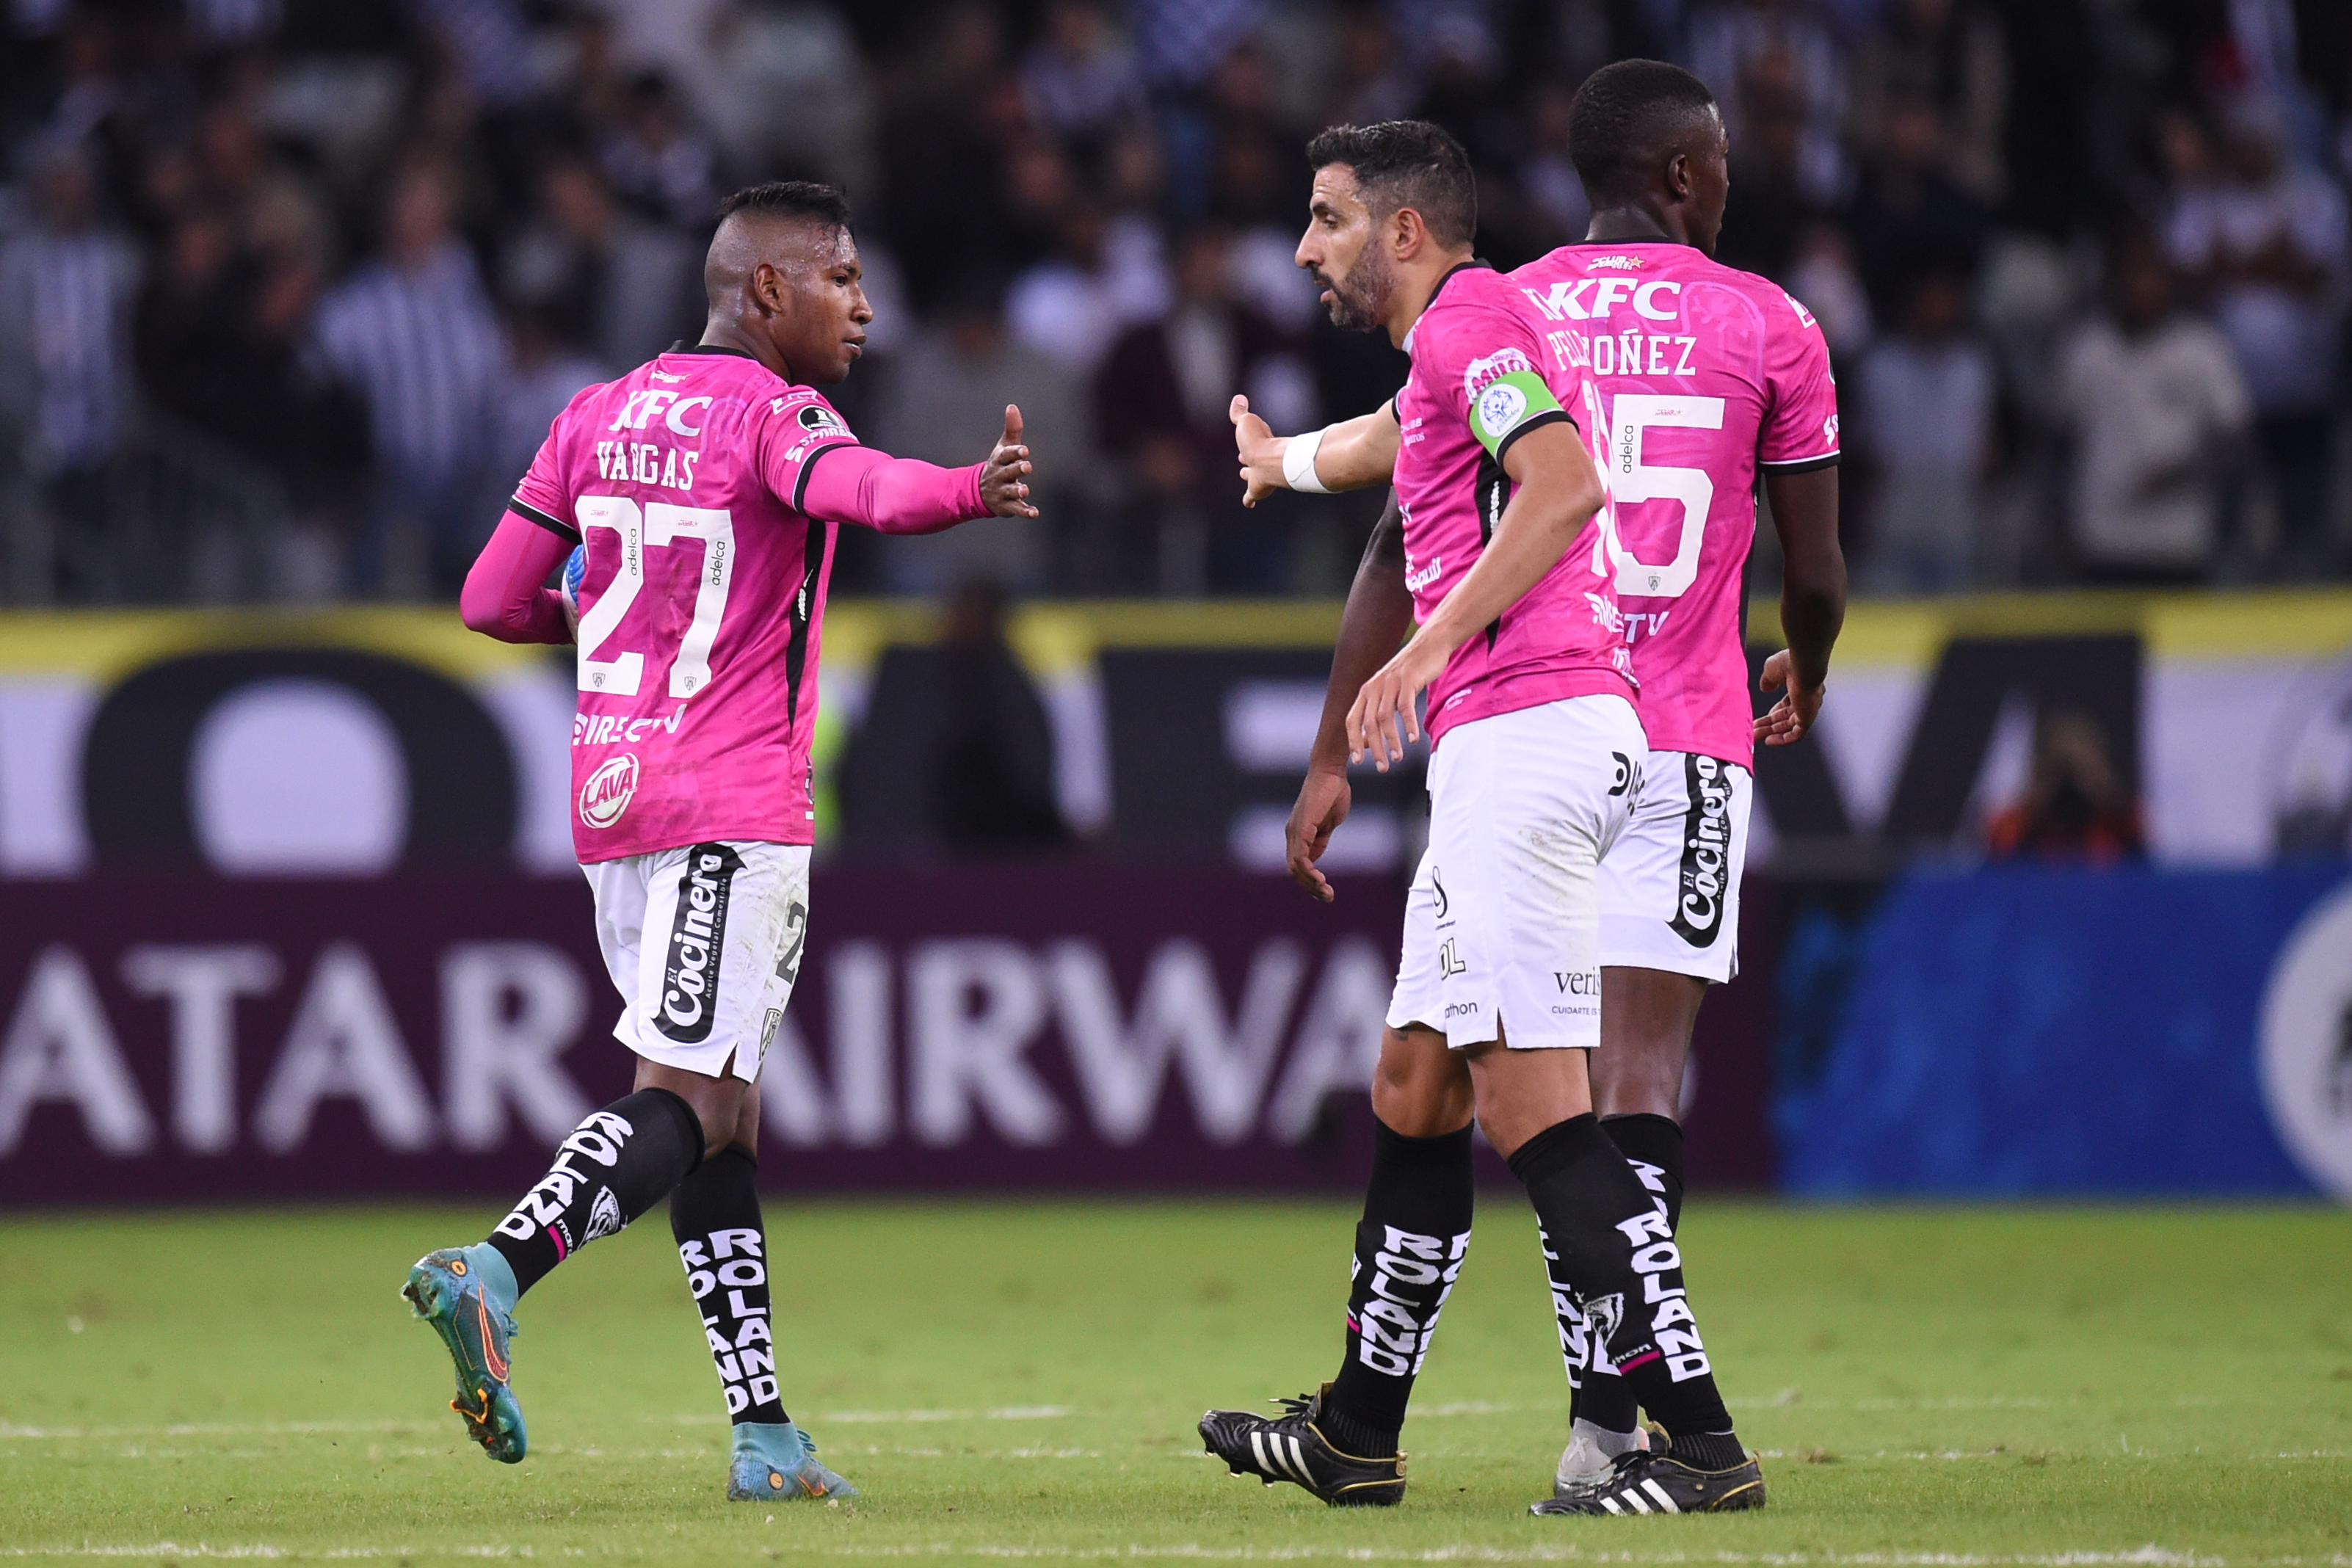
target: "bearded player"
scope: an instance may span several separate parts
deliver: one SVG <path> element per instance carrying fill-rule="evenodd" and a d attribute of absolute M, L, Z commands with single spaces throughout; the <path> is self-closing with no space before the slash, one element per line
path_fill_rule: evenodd
<path fill-rule="evenodd" d="M 1350 601 L 1325 717 L 1339 759 L 1366 758 L 1385 768 L 1416 734 L 1415 698 L 1428 691 L 1430 844 L 1408 895 L 1402 960 L 1374 1078 L 1375 1160 L 1358 1238 L 1340 1373 L 1279 1418 L 1212 1410 L 1199 1425 L 1205 1444 L 1237 1473 L 1295 1482 L 1331 1504 L 1392 1504 L 1406 1486 L 1398 1442 L 1412 1384 L 1467 1247 L 1473 1206 L 1470 1123 L 1475 1120 L 1528 1188 L 1566 1298 L 1602 1319 L 1603 1355 L 1674 1435 L 1670 1448 L 1638 1453 L 1581 1503 L 1593 1512 L 1694 1511 L 1761 1506 L 1764 1489 L 1716 1389 L 1664 1213 L 1594 1115 L 1585 1057 L 1601 1044 L 1601 866 L 1630 818 L 1650 747 L 1636 711 L 1604 539 L 1592 521 L 1603 492 L 1574 421 L 1542 373 L 1549 350 L 1513 282 L 1474 260 L 1475 185 L 1462 148 L 1437 127 L 1410 121 L 1326 131 L 1307 149 L 1315 174 L 1310 222 L 1296 258 L 1323 284 L 1336 325 L 1382 329 L 1412 356 L 1408 383 L 1383 415 L 1391 440 L 1341 432 L 1362 482 L 1393 475 L 1412 640 Z"/>
<path fill-rule="evenodd" d="M 625 1006 L 614 1035 L 637 1057 L 634 1092 L 589 1116 L 562 1143 L 552 1167 L 480 1244 L 430 1252 L 413 1268 L 403 1293 L 443 1338 L 457 1371 L 457 1411 L 491 1458 L 512 1464 L 525 1456 L 526 1426 L 508 1378 L 516 1300 L 581 1247 L 624 1227 L 663 1198 L 733 1421 L 728 1497 L 743 1501 L 856 1494 L 822 1463 L 781 1404 L 766 1241 L 756 1185 L 758 1073 L 795 983 L 807 925 L 812 826 L 809 750 L 816 715 L 819 628 L 838 524 L 918 534 L 987 515 L 1034 516 L 1017 408 L 984 463 L 955 470 L 889 457 L 860 445 L 816 387 L 840 382 L 859 356 L 870 319 L 845 199 L 832 186 L 788 181 L 748 188 L 725 200 L 705 266 L 709 314 L 699 343 L 679 344 L 617 381 L 583 389 L 559 417 L 464 587 L 467 626 L 508 642 L 571 642 L 562 595 L 542 585 L 569 552 L 585 543 L 576 637 L 579 701 L 572 734 L 576 850 L 593 893 L 598 940 Z"/>
<path fill-rule="evenodd" d="M 1588 237 L 1512 274 L 1524 310 L 1544 335 L 1555 374 L 1576 377 L 1589 438 L 1608 476 L 1601 542 L 1627 628 L 1650 749 L 1632 820 L 1601 868 L 1602 1042 L 1590 1060 L 1593 1100 L 1606 1131 L 1678 1224 L 1684 1185 L 1679 1101 L 1692 1030 L 1706 988 L 1736 974 L 1739 890 L 1752 792 L 1752 743 L 1792 744 L 1817 717 L 1843 606 L 1845 574 L 1837 538 L 1838 416 L 1826 349 L 1810 314 L 1774 284 L 1711 261 L 1727 194 L 1727 142 L 1713 96 L 1694 75 L 1662 62 L 1630 60 L 1598 70 L 1580 89 L 1571 112 L 1571 150 L 1595 211 Z M 1348 812 L 1349 793 L 1333 719 L 1403 632 L 1411 603 L 1385 520 L 1351 591 L 1314 762 L 1288 828 L 1291 873 L 1320 899 L 1332 894 L 1314 863 Z M 1615 1457 L 1642 1447 L 1632 1389 L 1601 1354 L 1557 1270 L 1555 1293 L 1576 1407 L 1547 1511 L 1589 1497 L 1612 1477 Z M 1384 479 L 1378 459 L 1397 442 L 1390 409 L 1286 444 L 1235 405 L 1251 489 L 1343 488 Z M 1755 526 L 1753 494 L 1759 473 L 1784 552 L 1781 622 L 1789 646 L 1765 662 L 1761 686 L 1786 692 L 1765 718 L 1751 719 L 1742 635 L 1742 577 Z"/>

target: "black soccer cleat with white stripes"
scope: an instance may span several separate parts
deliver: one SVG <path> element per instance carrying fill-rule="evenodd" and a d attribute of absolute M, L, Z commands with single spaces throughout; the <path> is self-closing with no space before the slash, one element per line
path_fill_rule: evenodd
<path fill-rule="evenodd" d="M 1670 1449 L 1637 1449 L 1617 1456 L 1608 1477 L 1584 1487 L 1556 1487 L 1556 1496 L 1532 1504 L 1529 1511 L 1535 1515 L 1667 1514 L 1743 1510 L 1765 1507 L 1766 1493 L 1759 1462 L 1752 1457 L 1727 1469 L 1708 1471 L 1675 1458 Z"/>
<path fill-rule="evenodd" d="M 1287 1413 L 1272 1419 L 1245 1411 L 1211 1410 L 1198 1423 L 1207 1450 L 1227 1463 L 1233 1474 L 1256 1476 L 1269 1488 L 1279 1480 L 1297 1484 L 1329 1506 L 1392 1506 L 1401 1501 L 1405 1490 L 1405 1457 L 1402 1452 L 1383 1458 L 1349 1455 L 1333 1443 L 1318 1425 L 1330 1385 L 1327 1383 L 1315 1394 L 1278 1400 Z"/>

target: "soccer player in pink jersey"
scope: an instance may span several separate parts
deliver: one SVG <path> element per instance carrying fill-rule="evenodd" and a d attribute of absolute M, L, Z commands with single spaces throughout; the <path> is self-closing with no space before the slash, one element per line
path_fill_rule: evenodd
<path fill-rule="evenodd" d="M 1583 84 L 1571 114 L 1571 148 L 1595 209 L 1589 237 L 1512 274 L 1566 400 L 1578 408 L 1610 488 L 1595 557 L 1612 582 L 1629 637 L 1650 749 L 1632 819 L 1601 867 L 1602 1044 L 1590 1058 L 1593 1100 L 1607 1130 L 1677 1223 L 1683 1193 L 1679 1100 L 1692 1029 L 1707 985 L 1736 974 L 1739 880 L 1747 845 L 1753 742 L 1783 746 L 1802 738 L 1818 714 L 1843 605 L 1844 572 L 1837 540 L 1838 418 L 1826 348 L 1808 311 L 1774 284 L 1710 259 L 1728 190 L 1722 120 L 1706 86 L 1678 67 L 1640 59 L 1604 67 Z M 1344 749 L 1332 735 L 1333 715 L 1401 635 L 1412 607 L 1384 519 L 1351 591 L 1316 759 L 1289 824 L 1292 875 L 1322 899 L 1331 893 L 1314 864 L 1349 809 Z M 1582 1508 L 1615 1474 L 1614 1457 L 1642 1445 L 1632 1391 L 1595 1345 L 1563 1276 L 1554 1281 L 1576 1410 L 1547 1510 Z M 1318 489 L 1379 482 L 1381 457 L 1399 448 L 1391 409 L 1284 443 L 1236 405 L 1238 434 L 1252 496 L 1279 485 Z M 1782 623 L 1789 646 L 1765 662 L 1762 687 L 1786 691 L 1766 717 L 1752 720 L 1741 631 L 1741 584 L 1755 522 L 1753 494 L 1760 474 L 1784 551 Z"/>
<path fill-rule="evenodd" d="M 870 319 L 845 199 L 833 186 L 786 181 L 751 187 L 725 200 L 705 265 L 709 318 L 699 343 L 681 343 L 618 380 L 583 390 L 562 413 L 465 584 L 461 611 L 469 628 L 511 642 L 577 643 L 579 700 L 572 732 L 575 847 L 593 893 L 598 939 L 624 1006 L 614 1035 L 637 1057 L 635 1091 L 581 1121 L 546 1173 L 480 1244 L 430 1252 L 414 1267 L 403 1292 L 442 1337 L 457 1369 L 457 1409 L 490 1457 L 511 1464 L 525 1455 L 526 1429 L 508 1379 L 518 1298 L 582 1246 L 622 1228 L 663 1198 L 733 1422 L 728 1497 L 744 1501 L 853 1495 L 782 1406 L 771 1304 L 771 1260 L 756 1189 L 757 1076 L 795 983 L 806 930 L 813 822 L 809 757 L 816 711 L 819 628 L 839 524 L 918 534 L 987 515 L 1032 515 L 1019 412 L 1011 406 L 987 460 L 956 470 L 888 457 L 860 445 L 816 387 L 841 381 L 859 356 Z M 549 576 L 575 547 L 584 548 L 576 639 Z"/>
<path fill-rule="evenodd" d="M 1591 1511 L 1700 1511 L 1760 1506 L 1765 1494 L 1716 1388 L 1664 1209 L 1593 1113 L 1585 1058 L 1602 1043 L 1601 891 L 1602 858 L 1625 830 L 1647 754 L 1603 539 L 1600 476 L 1545 373 L 1549 348 L 1511 280 L 1476 262 L 1475 184 L 1461 147 L 1418 121 L 1327 131 L 1309 145 L 1315 195 L 1297 259 L 1323 283 L 1335 324 L 1383 328 L 1411 356 L 1411 372 L 1384 417 L 1395 438 L 1381 461 L 1363 461 L 1363 479 L 1393 474 L 1411 618 L 1420 624 L 1402 649 L 1369 631 L 1351 600 L 1318 751 L 1388 766 L 1417 731 L 1415 700 L 1425 689 L 1431 745 L 1429 847 L 1409 892 L 1399 973 L 1372 1087 L 1375 1163 L 1358 1234 L 1342 1368 L 1276 1419 L 1213 1409 L 1200 1424 L 1203 1442 L 1236 1473 L 1293 1482 L 1333 1504 L 1394 1504 L 1405 1489 L 1398 1443 L 1412 1382 L 1464 1258 L 1473 1212 L 1473 1118 L 1527 1186 L 1561 1294 L 1601 1322 L 1602 1354 L 1674 1435 L 1670 1449 L 1641 1452 L 1596 1493 Z M 1381 457 L 1379 441 L 1356 433 L 1354 458 Z"/>

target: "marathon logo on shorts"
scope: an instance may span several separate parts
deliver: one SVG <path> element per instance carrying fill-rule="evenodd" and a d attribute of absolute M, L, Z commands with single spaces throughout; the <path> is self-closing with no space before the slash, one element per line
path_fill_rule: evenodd
<path fill-rule="evenodd" d="M 681 1044 L 698 1044 L 709 1037 L 715 1015 L 732 878 L 743 867 L 740 855 L 723 843 L 707 843 L 688 849 L 666 956 L 663 988 L 655 1012 L 654 1026 L 663 1036 Z"/>
<path fill-rule="evenodd" d="M 1726 763 L 1695 753 L 1686 756 L 1686 811 L 1677 891 L 1677 907 L 1669 927 L 1693 947 L 1709 947 L 1719 933 L 1728 885 L 1732 784 Z"/>

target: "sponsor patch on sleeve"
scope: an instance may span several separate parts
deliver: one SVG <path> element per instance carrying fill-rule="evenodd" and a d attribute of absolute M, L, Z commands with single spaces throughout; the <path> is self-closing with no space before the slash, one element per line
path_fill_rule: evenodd
<path fill-rule="evenodd" d="M 1547 384 L 1521 353 L 1507 349 L 1472 364 L 1465 377 L 1472 432 L 1490 454 L 1497 454 L 1510 437 L 1542 414 L 1564 412 Z"/>

